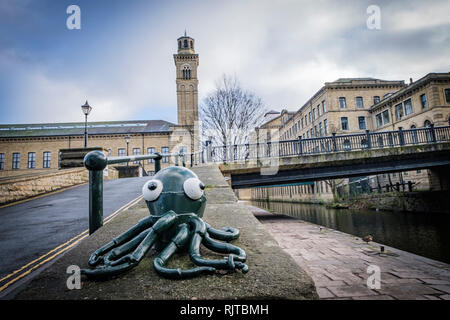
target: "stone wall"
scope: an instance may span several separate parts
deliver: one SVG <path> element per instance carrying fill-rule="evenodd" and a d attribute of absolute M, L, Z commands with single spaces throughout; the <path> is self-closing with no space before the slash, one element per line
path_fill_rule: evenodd
<path fill-rule="evenodd" d="M 401 192 L 377 193 L 366 195 L 361 195 L 356 198 L 347 200 L 350 209 L 368 209 L 392 211 L 426 212 L 443 212 L 447 213 L 450 212 L 450 199 L 448 196 L 448 191 L 426 191 L 422 192 Z"/>
<path fill-rule="evenodd" d="M 74 168 L 76 169 L 54 170 L 52 172 L 38 173 L 22 176 L 4 178 L 0 179 L 0 205 L 1 205 L 25 199 L 61 189 L 89 182 L 89 172 L 84 168 Z M 104 179 L 114 179 L 118 178 L 118 173 L 114 168 L 109 167 L 108 172 L 108 176 L 104 176 Z"/>

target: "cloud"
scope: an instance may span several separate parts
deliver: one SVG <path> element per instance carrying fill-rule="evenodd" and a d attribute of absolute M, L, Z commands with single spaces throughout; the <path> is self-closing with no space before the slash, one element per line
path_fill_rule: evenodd
<path fill-rule="evenodd" d="M 226 1 L 168 1 L 161 3 L 141 1 L 131 3 L 113 2 L 107 6 L 80 1 L 82 16 L 82 29 L 78 32 L 56 29 L 50 34 L 30 34 L 30 29 L 43 21 L 54 21 L 56 27 L 65 26 L 65 20 L 55 15 L 59 9 L 50 10 L 50 17 L 43 11 L 31 12 L 33 18 L 25 30 L 19 27 L 11 32 L 6 41 L 0 43 L 0 109 L 8 114 L 1 121 L 27 122 L 79 121 L 82 115 L 79 107 L 87 98 L 94 108 L 90 120 L 162 119 L 176 122 L 176 103 L 175 70 L 172 54 L 176 52 L 176 39 L 187 29 L 188 34 L 196 39 L 196 50 L 200 57 L 199 76 L 199 101 L 214 88 L 216 80 L 223 74 L 236 75 L 244 87 L 261 96 L 268 108 L 297 110 L 325 83 L 343 77 L 372 77 L 397 80 L 417 79 L 429 72 L 450 71 L 450 21 L 447 14 L 450 4 L 446 1 L 376 1 L 381 9 L 381 30 L 369 30 L 366 25 L 367 7 L 375 3 L 368 1 L 240 1 Z M 9 17 L 18 16 L 26 18 L 26 1 L 19 7 L 8 1 L 2 4 Z"/>

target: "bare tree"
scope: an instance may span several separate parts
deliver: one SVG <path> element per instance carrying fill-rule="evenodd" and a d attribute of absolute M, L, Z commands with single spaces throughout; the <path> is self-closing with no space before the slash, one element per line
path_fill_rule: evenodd
<path fill-rule="evenodd" d="M 216 88 L 204 99 L 200 109 L 200 117 L 202 121 L 202 130 L 205 135 L 213 137 L 214 144 L 224 145 L 227 144 L 242 144 L 247 142 L 249 134 L 258 126 L 262 124 L 265 110 L 261 99 L 251 92 L 244 90 L 240 85 L 238 80 L 234 77 L 223 75 L 216 84 Z"/>

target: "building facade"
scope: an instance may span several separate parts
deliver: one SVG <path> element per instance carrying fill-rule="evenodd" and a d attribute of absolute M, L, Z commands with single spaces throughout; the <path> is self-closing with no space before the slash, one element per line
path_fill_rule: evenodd
<path fill-rule="evenodd" d="M 435 126 L 450 125 L 450 73 L 430 73 L 415 82 L 411 80 L 408 85 L 401 81 L 391 81 L 369 78 L 347 78 L 325 83 L 323 87 L 318 91 L 302 106 L 295 112 L 282 111 L 277 118 L 272 118 L 258 128 L 260 140 L 271 141 L 283 140 L 304 139 L 326 136 L 335 133 L 339 135 L 365 132 L 366 130 L 375 131 L 384 131 L 425 127 L 434 124 Z M 253 188 L 250 193 L 252 199 L 267 199 L 283 201 L 307 201 L 316 202 L 333 200 L 336 189 L 353 182 L 349 179 L 318 181 L 303 184 L 265 188 Z M 372 188 L 412 181 L 415 190 L 434 190 L 439 188 L 429 170 L 409 171 L 365 177 Z"/>
<path fill-rule="evenodd" d="M 178 124 L 162 120 L 111 121 L 95 122 L 88 123 L 88 147 L 100 147 L 107 151 L 109 156 L 137 155 L 158 152 L 164 153 L 183 152 L 190 152 L 198 149 L 199 142 L 198 131 L 198 87 L 197 70 L 199 59 L 194 50 L 194 39 L 185 35 L 177 39 L 178 51 L 174 56 L 176 71 L 176 83 Z M 6 125 L 0 125 L 0 177 L 20 175 L 42 171 L 57 170 L 59 166 L 59 149 L 82 148 L 84 144 L 84 122 L 74 123 L 14 124 Z M 145 171 L 150 173 L 154 172 L 154 162 L 149 160 L 137 162 Z M 163 156 L 162 167 L 168 166 L 173 159 Z"/>

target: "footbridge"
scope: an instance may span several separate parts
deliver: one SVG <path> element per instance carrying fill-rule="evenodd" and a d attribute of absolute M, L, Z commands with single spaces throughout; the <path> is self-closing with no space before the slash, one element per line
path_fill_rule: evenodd
<path fill-rule="evenodd" d="M 431 127 L 417 129 L 377 132 L 366 132 L 362 134 L 338 135 L 317 138 L 292 140 L 251 144 L 208 147 L 202 153 L 202 159 L 207 162 L 220 162 L 220 168 L 224 174 L 231 177 L 231 185 L 235 189 L 329 179 L 360 176 L 421 169 L 432 169 L 437 171 L 438 175 L 448 177 L 450 165 L 450 126 Z M 197 163 L 194 158 L 193 164 Z"/>

